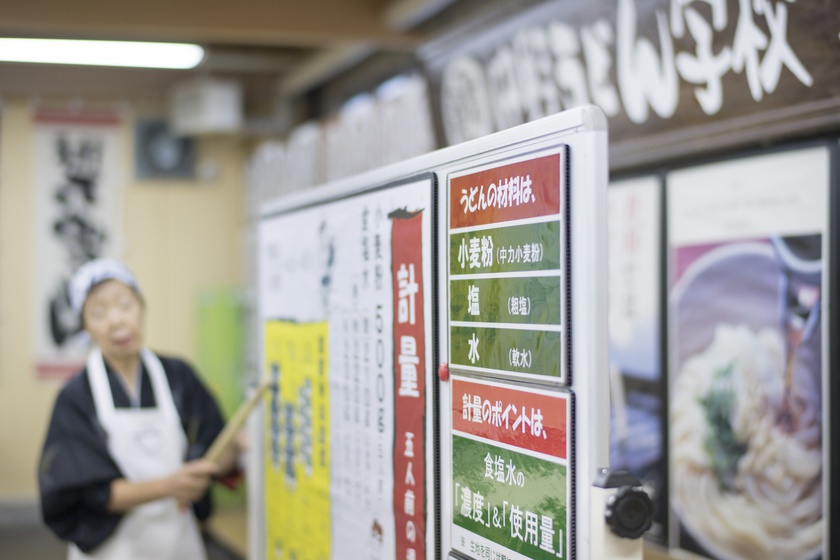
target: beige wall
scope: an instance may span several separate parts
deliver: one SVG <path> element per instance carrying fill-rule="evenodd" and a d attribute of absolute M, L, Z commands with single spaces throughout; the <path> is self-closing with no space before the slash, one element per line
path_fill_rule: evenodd
<path fill-rule="evenodd" d="M 241 281 L 241 241 L 244 228 L 244 174 L 245 148 L 240 141 L 229 138 L 210 138 L 199 141 L 198 160 L 215 164 L 219 173 L 214 179 L 199 181 L 135 181 L 133 177 L 133 116 L 128 112 L 122 125 L 126 185 L 123 194 L 123 259 L 134 271 L 147 300 L 147 344 L 155 350 L 181 356 L 195 363 L 197 356 L 196 325 L 198 293 L 204 288 L 237 286 Z M 36 465 L 58 384 L 35 381 L 32 342 L 28 334 L 33 332 L 32 259 L 33 242 L 32 155 L 33 141 L 31 103 L 25 99 L 4 99 L 0 133 L 0 505 L 4 502 L 31 502 L 37 499 Z"/>

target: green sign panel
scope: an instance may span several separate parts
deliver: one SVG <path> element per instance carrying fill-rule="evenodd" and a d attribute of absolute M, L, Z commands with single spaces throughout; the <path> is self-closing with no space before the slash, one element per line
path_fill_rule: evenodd
<path fill-rule="evenodd" d="M 561 268 L 560 242 L 560 224 L 557 220 L 539 223 L 504 227 L 495 227 L 474 231 L 450 234 L 450 275 L 547 270 L 557 270 Z"/>
<path fill-rule="evenodd" d="M 453 373 L 451 380 L 451 509 L 447 510 L 451 549 L 472 559 L 521 560 L 566 560 L 573 549 L 568 540 L 573 537 L 574 503 L 571 490 L 573 452 L 570 437 L 572 393 L 511 384 L 502 377 L 564 385 L 569 381 L 566 369 L 568 324 L 566 315 L 568 274 L 564 209 L 569 198 L 563 193 L 563 151 L 496 166 L 480 167 L 449 178 L 448 304 L 449 364 Z M 495 374 L 496 380 L 483 379 L 483 374 Z"/>
<path fill-rule="evenodd" d="M 450 330 L 451 364 L 471 367 L 557 377 L 561 375 L 561 357 L 562 333 L 555 331 L 452 326 Z"/>
<path fill-rule="evenodd" d="M 450 339 L 449 365 L 469 368 L 473 373 L 522 374 L 547 377 L 567 385 L 566 358 L 568 283 L 563 212 L 567 197 L 563 193 L 563 153 L 553 153 L 491 167 L 479 167 L 449 178 L 448 312 L 447 317 Z"/>
<path fill-rule="evenodd" d="M 450 282 L 450 322 L 479 322 L 537 324 L 561 325 L 561 310 L 560 299 L 561 279 L 555 275 L 548 277 L 502 277 L 487 279 L 454 280 Z"/>
<path fill-rule="evenodd" d="M 455 525 L 533 560 L 554 560 L 568 557 L 567 537 L 565 533 L 568 502 L 567 489 L 567 467 L 556 462 L 545 460 L 453 434 L 452 443 L 453 460 L 452 519 Z M 461 546 L 469 547 L 465 539 Z"/>

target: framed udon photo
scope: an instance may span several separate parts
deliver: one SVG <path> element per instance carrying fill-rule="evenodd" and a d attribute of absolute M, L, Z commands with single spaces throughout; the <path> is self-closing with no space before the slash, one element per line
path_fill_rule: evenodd
<path fill-rule="evenodd" d="M 675 170 L 667 175 L 667 242 L 669 277 L 669 485 L 672 545 L 697 554 L 722 559 L 761 558 L 830 559 L 827 497 L 830 483 L 830 443 L 829 370 L 829 311 L 831 147 L 821 144 Z"/>

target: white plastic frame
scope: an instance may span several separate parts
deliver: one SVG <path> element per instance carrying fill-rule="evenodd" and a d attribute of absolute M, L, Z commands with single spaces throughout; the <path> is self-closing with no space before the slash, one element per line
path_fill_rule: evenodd
<path fill-rule="evenodd" d="M 432 367 L 436 369 L 449 353 L 447 334 L 448 271 L 447 222 L 446 178 L 451 173 L 527 154 L 568 147 L 569 198 L 563 202 L 570 205 L 569 254 L 572 297 L 566 300 L 571 312 L 570 383 L 568 387 L 575 395 L 574 451 L 575 551 L 577 558 L 589 558 L 591 548 L 590 491 L 596 469 L 609 465 L 609 395 L 607 352 L 606 223 L 606 191 L 608 178 L 607 127 L 605 115 L 596 106 L 587 106 L 573 109 L 498 133 L 286 197 L 263 205 L 261 215 L 265 217 L 288 210 L 338 199 L 429 172 L 435 173 L 438 179 L 437 212 L 437 289 L 438 353 Z M 439 382 L 439 402 L 437 425 L 440 447 L 435 450 L 436 438 L 427 436 L 426 473 L 435 473 L 435 460 L 439 460 L 440 476 L 438 488 L 433 476 L 428 476 L 427 496 L 440 501 L 427 505 L 429 527 L 439 524 L 440 532 L 427 531 L 428 559 L 445 558 L 449 553 L 450 531 L 452 456 L 448 444 L 451 427 L 451 394 L 448 382 Z M 265 558 L 264 501 L 260 486 L 263 476 L 262 446 L 254 444 L 248 460 L 249 494 L 249 557 L 255 559 Z M 255 414 L 249 426 L 251 442 L 263 442 L 262 416 Z M 434 412 L 433 402 L 428 404 L 427 415 Z M 435 511 L 441 512 L 441 520 L 434 519 Z"/>

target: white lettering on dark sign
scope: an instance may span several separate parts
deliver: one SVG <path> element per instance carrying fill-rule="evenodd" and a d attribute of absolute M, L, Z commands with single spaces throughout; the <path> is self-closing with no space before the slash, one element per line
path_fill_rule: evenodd
<path fill-rule="evenodd" d="M 441 110 L 448 143 L 454 144 L 545 116 L 559 110 L 594 102 L 611 118 L 623 112 L 632 123 L 645 124 L 653 113 L 664 120 L 673 117 L 680 105 L 680 81 L 694 85 L 694 99 L 705 115 L 716 115 L 724 105 L 723 77 L 731 73 L 742 75 L 747 82 L 752 99 L 757 102 L 775 92 L 785 68 L 802 84 L 811 88 L 814 79 L 787 40 L 788 6 L 795 0 L 671 0 L 669 7 L 655 10 L 657 41 L 638 35 L 637 0 L 618 0 L 616 24 L 604 19 L 577 28 L 558 21 L 520 30 L 511 40 L 499 46 L 485 63 L 470 54 L 455 58 L 444 69 L 441 87 Z M 734 30 L 730 44 L 720 46 L 724 30 Z M 674 43 L 688 44 L 693 39 L 693 50 L 679 50 Z M 730 4 L 737 5 L 737 18 L 731 18 Z"/>

